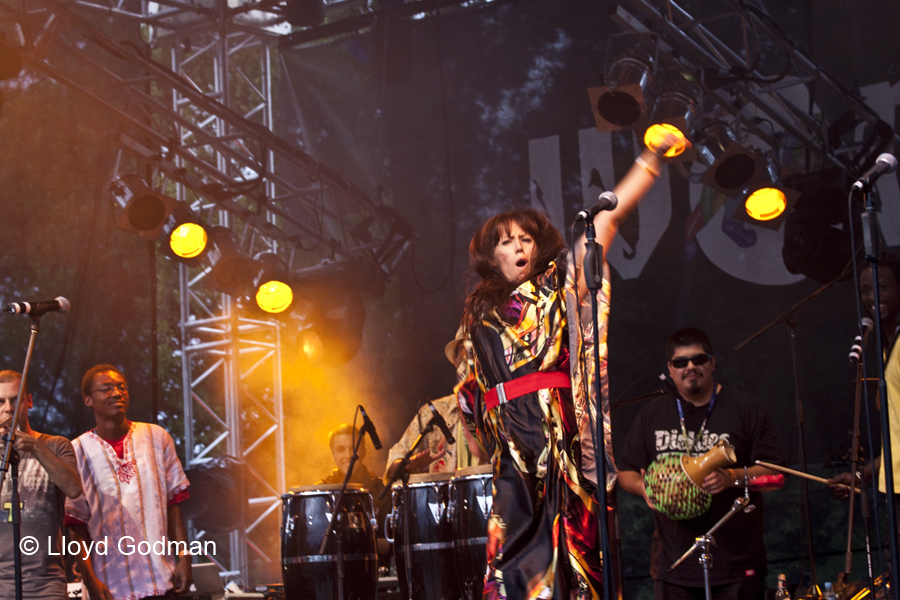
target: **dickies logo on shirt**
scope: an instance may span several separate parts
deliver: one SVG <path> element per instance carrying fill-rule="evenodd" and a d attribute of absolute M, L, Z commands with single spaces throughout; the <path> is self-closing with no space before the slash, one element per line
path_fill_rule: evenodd
<path fill-rule="evenodd" d="M 668 430 L 655 430 L 655 448 L 657 453 L 672 452 L 686 452 L 688 445 L 682 432 L 676 429 Z M 726 433 L 720 434 L 705 431 L 701 439 L 692 447 L 692 453 L 705 452 L 713 448 L 718 442 L 730 440 L 730 434 Z M 688 432 L 689 438 L 693 442 L 695 433 Z"/>

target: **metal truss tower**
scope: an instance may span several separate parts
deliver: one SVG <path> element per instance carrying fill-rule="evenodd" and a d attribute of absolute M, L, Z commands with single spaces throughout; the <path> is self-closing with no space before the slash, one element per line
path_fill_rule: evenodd
<path fill-rule="evenodd" d="M 0 2 L 0 28 L 31 69 L 86 95 L 121 121 L 119 160 L 148 170 L 151 186 L 190 205 L 203 221 L 232 229 L 245 256 L 271 251 L 284 259 L 297 279 L 327 273 L 362 273 L 380 285 L 394 271 L 412 236 L 407 224 L 396 212 L 273 131 L 274 52 L 281 18 L 271 2 L 237 4 L 228 0 L 88 1 L 38 0 L 20 3 Z M 215 539 L 220 552 L 213 559 L 224 572 L 247 579 L 253 556 L 277 568 L 280 494 L 286 490 L 281 348 L 289 327 L 202 285 L 208 271 L 180 265 L 180 320 L 186 467 L 194 466 L 226 454 L 241 459 L 246 465 L 241 527 L 226 535 L 194 530 L 195 538 Z"/>

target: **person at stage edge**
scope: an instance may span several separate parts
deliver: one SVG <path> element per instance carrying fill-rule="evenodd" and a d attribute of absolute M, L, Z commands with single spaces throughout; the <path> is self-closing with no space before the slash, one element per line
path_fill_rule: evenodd
<path fill-rule="evenodd" d="M 82 493 L 81 483 L 75 468 L 75 455 L 70 442 L 66 438 L 35 432 L 30 425 L 27 411 L 33 407 L 33 399 L 26 385 L 17 422 L 14 447 L 20 458 L 18 463 L 19 477 L 18 487 L 21 522 L 20 532 L 23 539 L 29 536 L 39 542 L 36 553 L 21 553 L 22 597 L 32 600 L 65 600 L 68 596 L 64 561 L 61 552 L 65 497 L 75 498 Z M 15 599 L 13 528 L 9 518 L 11 505 L 11 478 L 9 472 L 3 481 L 0 499 L 4 523 L 0 527 L 0 598 Z M 0 434 L 9 434 L 22 374 L 9 370 L 0 371 Z M 5 450 L 5 439 L 1 447 Z"/>
<path fill-rule="evenodd" d="M 885 378 L 887 389 L 894 479 L 894 494 L 900 494 L 900 352 L 895 348 L 900 326 L 900 256 L 884 254 L 878 268 L 880 310 L 883 347 L 887 361 L 885 365 Z M 874 285 L 871 266 L 867 264 L 859 271 L 860 301 L 868 315 L 874 319 L 875 310 L 873 289 Z M 886 489 L 884 472 L 880 469 L 884 452 L 864 467 L 862 475 L 865 482 L 870 482 L 874 473 L 878 474 L 879 491 L 884 493 Z M 849 496 L 849 486 L 852 480 L 850 473 L 842 473 L 829 480 L 829 487 L 835 496 L 845 498 Z"/>
<path fill-rule="evenodd" d="M 679 395 L 654 399 L 642 409 L 631 427 L 618 458 L 620 484 L 623 489 L 642 498 L 654 512 L 655 526 L 651 547 L 651 571 L 657 600 L 704 599 L 704 578 L 698 555 L 691 556 L 669 574 L 668 568 L 723 516 L 730 510 L 736 498 L 744 493 L 745 466 L 748 479 L 777 473 L 755 464 L 756 459 L 785 466 L 785 455 L 770 415 L 751 396 L 713 381 L 716 363 L 710 338 L 699 329 L 685 328 L 674 333 L 666 343 L 667 368 Z M 765 594 L 766 556 L 763 539 L 764 517 L 762 493 L 751 490 L 750 501 L 756 508 L 748 513 L 738 512 L 716 532 L 711 575 L 713 598 L 723 599 L 762 600 Z M 677 521 L 661 514 L 647 497 L 643 475 L 650 464 L 664 455 L 674 453 L 703 454 L 723 439 L 734 447 L 737 460 L 733 467 L 717 469 L 706 476 L 702 487 L 713 496 L 707 513 L 693 519 Z"/>
<path fill-rule="evenodd" d="M 335 467 L 329 476 L 316 482 L 316 485 L 326 484 L 333 485 L 342 485 L 349 466 L 353 451 L 353 443 L 360 435 L 359 430 L 349 424 L 343 423 L 329 433 L 328 439 Z M 387 494 L 380 502 L 377 497 L 384 488 L 384 484 L 381 478 L 370 471 L 363 462 L 366 456 L 366 440 L 363 440 L 358 449 L 358 459 L 354 466 L 349 484 L 359 484 L 372 494 L 378 525 L 377 533 L 378 537 L 383 537 L 383 525 L 385 516 L 390 512 L 391 495 Z"/>
<path fill-rule="evenodd" d="M 82 544 L 82 559 L 75 562 L 92 600 L 124 600 L 164 597 L 171 589 L 180 594 L 187 592 L 192 582 L 191 557 L 187 550 L 188 541 L 179 503 L 188 498 L 188 481 L 177 456 L 174 442 L 169 434 L 157 425 L 128 421 L 129 393 L 126 378 L 117 367 L 103 363 L 89 369 L 82 378 L 81 390 L 85 404 L 93 411 L 97 426 L 75 439 L 73 444 L 84 495 L 66 502 L 66 520 L 71 538 Z M 131 551 L 143 543 L 151 544 L 149 552 Z M 153 550 L 153 543 L 163 542 L 164 551 Z M 92 548 L 89 555 L 83 548 Z"/>
<path fill-rule="evenodd" d="M 516 208 L 491 217 L 473 236 L 469 249 L 470 270 L 480 278 L 467 298 L 460 326 L 471 350 L 472 372 L 457 388 L 458 400 L 466 426 L 481 446 L 478 453 L 491 459 L 493 472 L 493 505 L 488 528 L 487 563 L 484 598 L 598 598 L 602 593 L 602 572 L 594 507 L 596 484 L 593 432 L 598 402 L 593 397 L 595 376 L 602 379 L 601 417 L 608 438 L 610 432 L 606 370 L 606 340 L 610 290 L 608 265 L 603 260 L 602 288 L 597 292 L 601 327 L 594 336 L 589 293 L 583 276 L 584 236 L 576 241 L 574 258 L 545 214 L 528 208 Z M 622 220 L 631 213 L 659 176 L 663 164 L 655 151 L 645 150 L 615 188 L 619 206 L 613 210 L 599 212 L 593 220 L 604 257 Z M 615 484 L 615 467 L 611 454 L 607 455 L 608 489 Z M 594 373 L 593 353 L 595 342 L 601 355 L 601 373 Z M 657 148 L 661 156 L 675 141 L 673 137 Z"/>

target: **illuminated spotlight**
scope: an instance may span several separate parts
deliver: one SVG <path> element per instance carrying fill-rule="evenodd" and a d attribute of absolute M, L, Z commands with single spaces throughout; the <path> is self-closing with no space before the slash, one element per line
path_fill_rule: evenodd
<path fill-rule="evenodd" d="M 605 70 L 605 86 L 587 89 L 596 125 L 599 132 L 613 131 L 630 128 L 645 129 L 649 123 L 649 116 L 644 93 L 650 84 L 654 61 L 649 52 L 640 45 L 634 45 L 617 54 Z"/>
<path fill-rule="evenodd" d="M 256 263 L 251 259 L 242 253 L 238 246 L 234 233 L 226 227 L 220 226 L 214 226 L 208 230 L 208 247 L 204 255 L 206 261 L 211 268 L 204 279 L 204 284 L 213 289 L 237 298 L 245 295 L 251 291 L 257 271 Z"/>
<path fill-rule="evenodd" d="M 254 285 L 256 289 L 255 299 L 258 306 L 266 312 L 275 314 L 283 312 L 291 306 L 293 299 L 293 292 L 288 282 L 288 269 L 284 261 L 275 254 L 266 252 L 257 256 L 256 260 L 258 271 L 254 281 Z"/>
<path fill-rule="evenodd" d="M 789 206 L 786 212 L 782 253 L 785 266 L 789 272 L 803 275 L 815 281 L 826 283 L 838 277 L 851 259 L 855 258 L 852 249 L 850 233 L 851 227 L 858 231 L 860 227 L 859 212 L 854 212 L 852 225 L 847 210 L 847 192 L 853 181 L 847 172 L 839 168 L 829 168 L 808 173 L 791 175 L 785 178 L 784 185 L 797 192 L 799 197 Z"/>
<path fill-rule="evenodd" d="M 692 160 L 696 153 L 687 151 L 689 139 L 699 113 L 699 89 L 681 73 L 670 75 L 674 78 L 664 88 L 658 99 L 653 113 L 652 124 L 647 129 L 644 135 L 644 144 L 654 151 L 668 135 L 675 134 L 679 139 L 666 153 L 667 157 L 677 157 L 681 160 Z"/>
<path fill-rule="evenodd" d="M 365 323 L 365 307 L 360 297 L 352 293 L 348 295 L 334 295 L 331 305 L 320 304 L 314 311 L 309 321 L 309 327 L 299 332 L 296 340 L 299 357 L 310 364 L 326 367 L 338 366 L 347 362 L 357 354 L 362 342 L 362 335 Z"/>
<path fill-rule="evenodd" d="M 698 159 L 709 167 L 699 180 L 709 187 L 730 197 L 738 198 L 753 180 L 763 178 L 768 167 L 768 160 L 763 154 L 749 150 L 739 143 L 726 123 L 717 119 L 704 123 L 701 127 L 695 148 Z"/>
<path fill-rule="evenodd" d="M 110 183 L 110 198 L 119 209 L 115 222 L 117 226 L 124 230 L 133 232 L 151 241 L 155 241 L 165 225 L 177 202 L 175 199 L 152 190 L 144 182 L 142 178 L 135 174 L 127 173 L 116 176 Z"/>
<path fill-rule="evenodd" d="M 767 186 L 761 187 L 750 193 L 745 200 L 745 209 L 748 215 L 752 218 L 759 221 L 770 221 L 778 217 L 785 211 L 787 202 L 785 192 L 776 187 Z"/>
<path fill-rule="evenodd" d="M 188 263 L 199 262 L 199 258 L 207 247 L 208 237 L 205 227 L 198 221 L 190 207 L 179 201 L 175 206 L 163 230 L 167 244 L 167 248 L 164 252 L 173 256 L 182 262 Z"/>

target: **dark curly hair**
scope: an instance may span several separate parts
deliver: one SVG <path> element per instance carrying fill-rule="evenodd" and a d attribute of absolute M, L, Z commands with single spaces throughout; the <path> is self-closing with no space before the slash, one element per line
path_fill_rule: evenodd
<path fill-rule="evenodd" d="M 466 300 L 461 325 L 469 333 L 476 323 L 485 315 L 506 305 L 510 295 L 519 284 L 545 271 L 565 247 L 565 240 L 550 222 L 546 214 L 532 208 L 518 207 L 492 216 L 474 235 L 469 245 L 469 270 L 480 278 Z M 508 282 L 504 277 L 493 254 L 501 238 L 507 236 L 513 223 L 517 224 L 522 230 L 533 238 L 535 246 L 531 270 L 521 281 Z M 504 317 L 503 311 L 497 311 Z"/>

